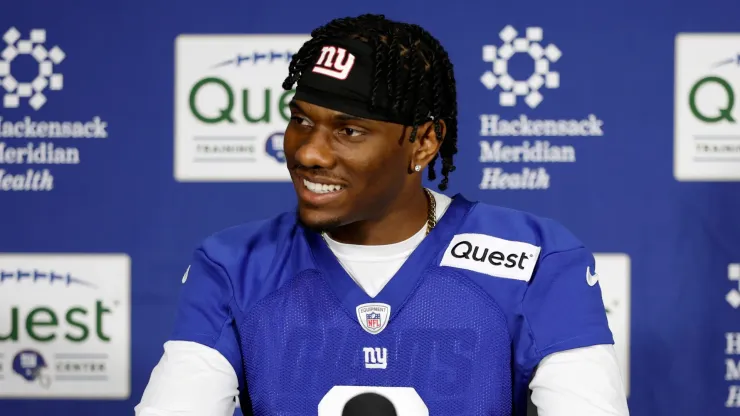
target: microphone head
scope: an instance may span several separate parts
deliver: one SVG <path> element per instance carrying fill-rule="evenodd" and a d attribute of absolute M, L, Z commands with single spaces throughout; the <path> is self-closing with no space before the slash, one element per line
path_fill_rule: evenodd
<path fill-rule="evenodd" d="M 367 392 L 357 395 L 348 401 L 345 405 L 342 411 L 342 416 L 397 416 L 396 410 L 392 402 L 384 396 L 374 393 Z"/>

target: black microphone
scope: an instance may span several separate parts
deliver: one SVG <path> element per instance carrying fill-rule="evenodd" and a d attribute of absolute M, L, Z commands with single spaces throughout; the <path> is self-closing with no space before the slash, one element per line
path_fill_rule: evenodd
<path fill-rule="evenodd" d="M 397 416 L 396 409 L 390 400 L 383 396 L 375 393 L 368 392 L 357 395 L 348 401 L 345 405 L 342 411 L 342 416 Z"/>

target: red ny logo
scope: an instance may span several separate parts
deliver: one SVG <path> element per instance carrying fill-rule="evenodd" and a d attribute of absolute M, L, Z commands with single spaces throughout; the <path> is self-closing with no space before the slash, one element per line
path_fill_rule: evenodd
<path fill-rule="evenodd" d="M 337 78 L 335 79 L 345 80 L 348 76 L 355 62 L 355 56 L 348 52 L 342 48 L 331 46 L 324 46 L 321 51 L 321 54 L 312 72 L 314 72 Z"/>

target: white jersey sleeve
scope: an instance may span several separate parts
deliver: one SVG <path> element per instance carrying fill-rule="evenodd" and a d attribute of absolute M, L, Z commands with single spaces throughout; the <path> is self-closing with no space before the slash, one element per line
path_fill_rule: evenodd
<path fill-rule="evenodd" d="M 226 358 L 215 349 L 194 342 L 182 341 L 169 341 L 164 344 L 164 354 L 153 370 L 140 402 L 135 408 L 135 416 L 233 416 L 236 405 L 235 401 L 239 393 L 237 376 L 232 366 Z"/>
<path fill-rule="evenodd" d="M 629 416 L 624 386 L 613 345 L 595 345 L 592 346 L 567 350 L 550 354 L 541 361 L 529 386 L 532 391 L 531 401 L 536 406 L 538 416 Z"/>

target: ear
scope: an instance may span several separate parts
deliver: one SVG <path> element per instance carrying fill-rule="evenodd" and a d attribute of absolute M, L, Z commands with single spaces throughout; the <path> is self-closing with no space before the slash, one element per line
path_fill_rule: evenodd
<path fill-rule="evenodd" d="M 446 134 L 446 123 L 442 120 L 437 120 L 436 122 L 439 126 L 440 135 L 437 134 L 434 127 L 435 121 L 430 121 L 419 126 L 415 143 L 415 148 L 412 153 L 411 168 L 413 172 L 415 165 L 420 165 L 422 171 L 427 166 L 438 152 Z"/>

